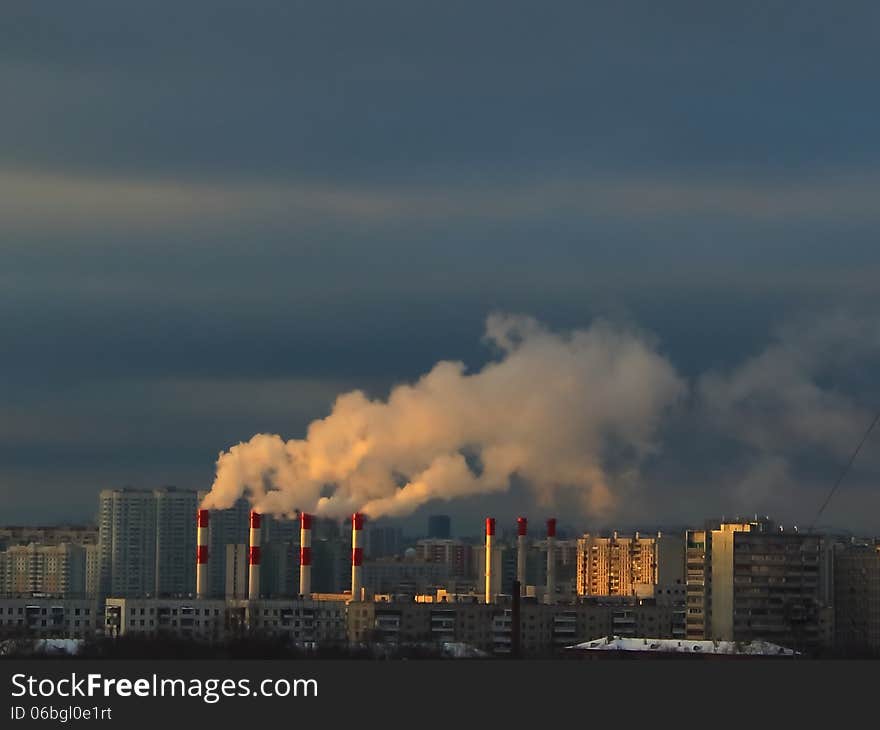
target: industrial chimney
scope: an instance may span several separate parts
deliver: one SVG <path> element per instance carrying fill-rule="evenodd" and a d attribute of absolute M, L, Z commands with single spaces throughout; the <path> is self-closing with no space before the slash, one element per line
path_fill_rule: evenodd
<path fill-rule="evenodd" d="M 556 571 L 556 553 L 555 549 L 556 529 L 556 518 L 549 518 L 547 521 L 547 558 L 546 581 L 546 590 L 545 603 L 550 604 L 555 603 L 556 585 L 555 573 Z"/>
<path fill-rule="evenodd" d="M 352 556 L 351 593 L 353 602 L 362 600 L 363 545 L 362 536 L 364 515 L 360 513 L 354 513 L 352 517 Z"/>
<path fill-rule="evenodd" d="M 260 592 L 261 522 L 261 514 L 255 511 L 250 511 L 249 549 L 248 559 L 249 565 L 249 587 L 248 594 L 249 600 L 255 600 L 259 598 Z"/>
<path fill-rule="evenodd" d="M 521 595 L 525 595 L 526 577 L 527 534 L 527 518 L 523 517 L 517 517 L 517 580 L 519 583 Z"/>
<path fill-rule="evenodd" d="M 493 603 L 492 582 L 493 544 L 493 540 L 495 532 L 495 519 L 487 516 L 486 521 L 485 550 L 485 602 L 489 604 Z"/>
<path fill-rule="evenodd" d="M 300 582 L 299 593 L 304 597 L 309 597 L 311 593 L 311 525 L 312 515 L 305 513 L 301 513 L 300 518 L 301 523 L 300 540 Z"/>
<path fill-rule="evenodd" d="M 208 533 L 210 512 L 206 509 L 199 509 L 197 512 L 197 551 L 196 582 L 196 598 L 203 599 L 208 597 L 208 585 L 209 569 L 208 562 L 209 556 L 208 541 Z"/>

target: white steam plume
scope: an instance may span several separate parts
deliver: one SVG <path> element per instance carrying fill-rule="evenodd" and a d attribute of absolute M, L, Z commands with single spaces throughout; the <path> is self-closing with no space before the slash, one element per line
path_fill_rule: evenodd
<path fill-rule="evenodd" d="M 470 374 L 460 362 L 441 361 L 412 385 L 395 386 L 386 401 L 369 399 L 360 390 L 339 395 L 328 417 L 311 422 L 305 439 L 284 440 L 279 435 L 259 434 L 219 455 L 214 483 L 203 507 L 225 509 L 245 494 L 260 512 L 282 515 L 300 510 L 335 518 L 358 510 L 372 517 L 407 515 L 426 502 L 504 491 L 516 474 L 546 503 L 558 489 L 571 488 L 581 491 L 587 510 L 601 512 L 613 504 L 613 486 L 606 463 L 609 449 L 626 455 L 630 467 L 654 448 L 655 432 L 664 412 L 686 391 L 674 368 L 641 337 L 601 323 L 564 335 L 551 332 L 532 318 L 494 314 L 487 319 L 486 338 L 501 350 L 501 358 Z"/>

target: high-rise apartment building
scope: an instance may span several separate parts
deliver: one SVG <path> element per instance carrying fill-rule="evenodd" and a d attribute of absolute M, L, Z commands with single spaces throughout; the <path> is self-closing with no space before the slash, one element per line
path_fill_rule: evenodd
<path fill-rule="evenodd" d="M 367 533 L 367 546 L 366 550 L 367 556 L 371 559 L 376 559 L 386 557 L 392 557 L 400 554 L 403 549 L 403 535 L 400 527 L 392 526 L 376 526 L 370 528 Z"/>
<path fill-rule="evenodd" d="M 351 565 L 351 552 L 350 543 L 342 536 L 332 536 L 332 530 L 328 530 L 329 536 L 313 536 L 312 549 L 312 591 L 316 593 L 339 593 L 350 587 Z M 313 533 L 320 534 L 317 529 L 313 528 Z"/>
<path fill-rule="evenodd" d="M 851 656 L 864 655 L 880 656 L 880 544 L 842 546 L 834 553 L 834 610 L 835 648 Z"/>
<path fill-rule="evenodd" d="M 416 546 L 416 554 L 419 560 L 438 563 L 448 566 L 449 577 L 458 578 L 474 577 L 474 547 L 457 539 L 450 539 L 430 538 L 417 541 Z"/>
<path fill-rule="evenodd" d="M 193 592 L 195 582 L 195 547 L 196 539 L 195 520 L 200 494 L 194 490 L 165 487 L 153 490 L 121 489 L 102 490 L 99 499 L 99 526 L 98 557 L 100 574 L 98 582 L 100 594 L 121 596 L 166 595 Z"/>
<path fill-rule="evenodd" d="M 3 572 L 0 576 L 0 583 L 5 593 L 15 595 L 41 593 L 64 597 L 81 597 L 85 594 L 86 568 L 86 548 L 81 545 L 74 545 L 67 543 L 56 545 L 43 545 L 32 543 L 28 545 L 16 545 L 9 548 L 4 553 Z"/>
<path fill-rule="evenodd" d="M 821 642 L 822 585 L 820 578 L 820 558 L 823 539 L 818 535 L 779 530 L 770 520 L 719 523 L 702 530 L 687 531 L 687 638 L 744 641 L 760 639 L 797 649 L 815 649 Z"/>
<path fill-rule="evenodd" d="M 683 585 L 684 555 L 683 541 L 677 536 L 659 534 L 622 536 L 615 532 L 610 538 L 586 534 L 578 540 L 577 595 L 608 596 L 614 595 L 650 597 L 654 596 L 658 585 Z"/>
<path fill-rule="evenodd" d="M 710 561 L 712 528 L 697 530 L 687 530 L 686 535 L 686 622 L 686 638 L 704 641 L 710 632 L 711 620 L 711 565 Z"/>
<path fill-rule="evenodd" d="M 154 594 L 160 596 L 190 593 L 194 590 L 195 580 L 195 565 L 196 525 L 195 517 L 201 496 L 195 491 L 166 487 L 152 491 L 155 502 L 156 528 L 156 551 L 155 562 L 156 568 Z"/>
<path fill-rule="evenodd" d="M 106 489 L 99 494 L 100 591 L 102 595 L 130 596 L 154 594 L 156 582 L 156 501 L 152 490 Z"/>

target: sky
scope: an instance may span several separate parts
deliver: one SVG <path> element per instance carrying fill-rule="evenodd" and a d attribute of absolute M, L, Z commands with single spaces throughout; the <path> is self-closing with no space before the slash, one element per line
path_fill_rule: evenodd
<path fill-rule="evenodd" d="M 219 453 L 259 432 L 301 439 L 310 421 L 328 415 L 338 394 L 358 387 L 375 399 L 427 372 L 440 360 L 461 361 L 476 372 L 496 356 L 483 338 L 489 314 L 531 316 L 555 333 L 588 329 L 598 318 L 637 335 L 675 369 L 684 390 L 656 427 L 652 452 L 630 465 L 615 507 L 601 516 L 564 497 L 548 507 L 516 480 L 508 492 L 423 505 L 405 524 L 421 527 L 428 512 L 452 513 L 458 532 L 476 532 L 485 512 L 510 521 L 518 512 L 565 514 L 572 528 L 695 523 L 713 515 L 771 513 L 784 523 L 809 523 L 880 404 L 880 205 L 880 148 L 877 133 L 876 55 L 880 10 L 874 3 L 767 2 L 715 3 L 327 2 L 49 3 L 5 2 L 0 13 L 0 442 L 2 522 L 86 521 L 95 513 L 98 490 L 116 485 L 210 487 Z M 875 432 L 819 523 L 880 532 L 880 434 Z"/>

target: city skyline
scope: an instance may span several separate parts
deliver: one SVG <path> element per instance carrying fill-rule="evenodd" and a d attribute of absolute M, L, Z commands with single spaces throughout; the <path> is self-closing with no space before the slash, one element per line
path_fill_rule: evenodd
<path fill-rule="evenodd" d="M 768 516 L 710 519 L 683 529 L 643 531 L 576 529 L 565 535 L 556 518 L 534 519 L 522 514 L 508 524 L 491 516 L 484 517 L 482 538 L 455 537 L 449 515 L 430 514 L 420 534 L 407 536 L 389 519 L 370 520 L 356 511 L 343 523 L 301 512 L 294 521 L 256 512 L 243 497 L 226 509 L 204 509 L 204 492 L 167 487 L 150 490 L 106 489 L 99 494 L 99 523 L 93 526 L 0 527 L 0 638 L 8 641 L 69 640 L 91 652 L 126 641 L 182 641 L 195 651 L 220 650 L 230 642 L 280 641 L 279 651 L 398 652 L 417 645 L 430 655 L 448 655 L 454 643 L 463 647 L 452 656 L 547 657 L 611 647 L 639 652 L 638 641 L 656 651 L 674 651 L 688 641 L 687 651 L 772 656 L 873 656 L 878 652 L 877 578 L 880 573 L 880 539 L 787 527 Z"/>
<path fill-rule="evenodd" d="M 771 519 L 708 520 L 702 528 L 676 533 L 557 536 L 555 519 L 547 519 L 545 531 L 519 517 L 515 536 L 496 541 L 497 521 L 486 517 L 482 544 L 441 537 L 418 538 L 413 549 L 398 539 L 391 554 L 371 555 L 372 533 L 359 513 L 351 516 L 350 542 L 336 527 L 330 531 L 304 514 L 297 529 L 248 510 L 245 503 L 224 511 L 198 510 L 198 535 L 184 524 L 197 495 L 171 489 L 151 491 L 107 490 L 101 493 L 102 520 L 96 536 L 72 529 L 44 528 L 44 541 L 24 530 L 0 528 L 0 627 L 6 635 L 112 642 L 127 636 L 163 641 L 174 636 L 204 648 L 238 638 L 276 636 L 294 650 L 316 641 L 323 647 L 401 648 L 415 641 L 436 651 L 458 640 L 486 656 L 553 656 L 572 649 L 584 650 L 625 637 L 696 642 L 687 651 L 710 650 L 712 642 L 736 642 L 738 650 L 752 645 L 760 656 L 779 652 L 809 656 L 857 655 L 877 652 L 875 587 L 880 559 L 878 539 L 859 541 L 783 528 Z"/>

